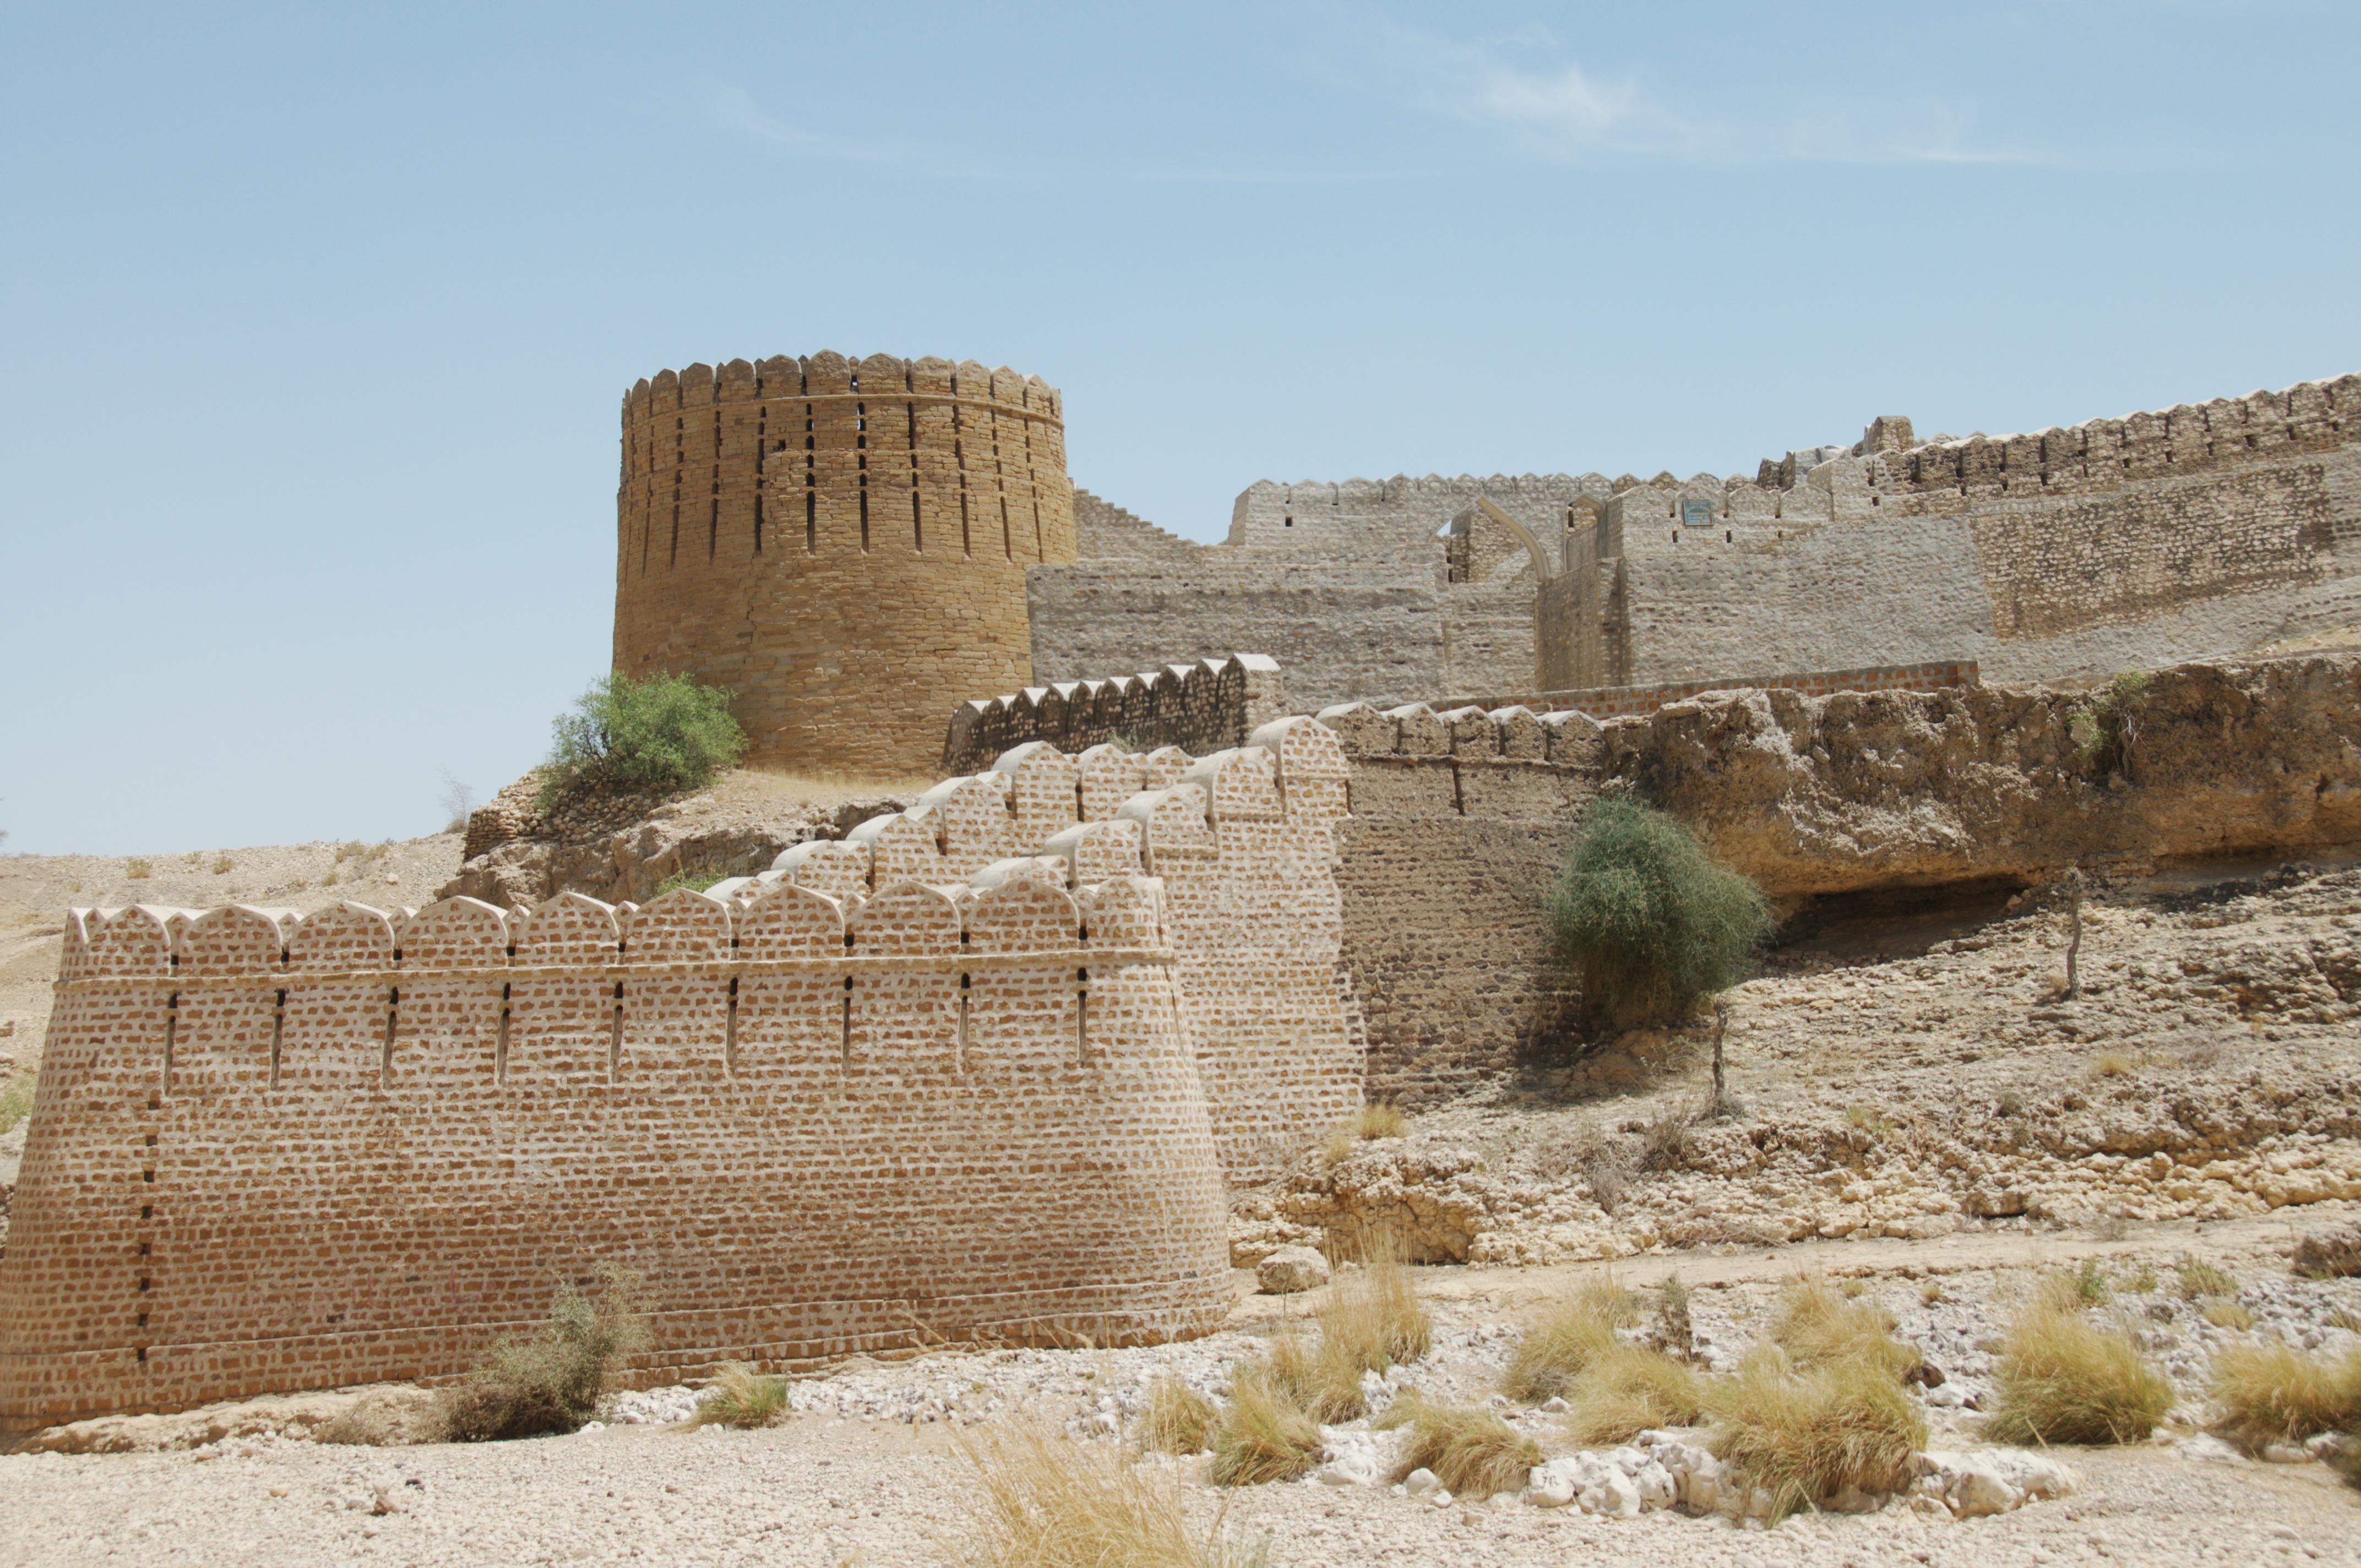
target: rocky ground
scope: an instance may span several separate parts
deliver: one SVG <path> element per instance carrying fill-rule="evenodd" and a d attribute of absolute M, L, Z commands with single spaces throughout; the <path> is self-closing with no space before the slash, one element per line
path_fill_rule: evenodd
<path fill-rule="evenodd" d="M 1265 1547 L 1278 1568 L 1455 1557 L 1487 1563 L 1651 1563 L 1669 1552 L 1712 1563 L 2361 1563 L 2361 1497 L 2315 1462 L 2258 1463 L 2203 1433 L 2208 1352 L 2236 1339 L 2271 1334 L 2339 1352 L 2361 1321 L 2361 1279 L 2303 1281 L 2290 1275 L 2287 1225 L 2251 1219 L 2136 1224 L 2117 1240 L 2067 1227 L 2038 1237 L 1969 1231 L 1939 1238 L 1828 1242 L 1537 1267 L 1433 1266 L 1416 1272 L 1438 1325 L 1433 1350 L 1388 1381 L 1462 1400 L 1488 1398 L 1524 1323 L 1553 1297 L 1601 1272 L 1645 1292 L 1677 1268 L 1688 1286 L 1700 1356 L 1724 1365 L 1766 1326 L 1783 1280 L 1803 1267 L 1850 1281 L 1887 1308 L 1944 1379 L 1921 1392 L 1937 1451 L 1983 1452 L 1975 1409 L 1989 1394 L 1992 1339 L 2044 1273 L 2088 1267 L 2173 1379 L 2183 1401 L 2157 1442 L 2126 1449 L 2053 1451 L 2071 1474 L 2070 1491 L 1980 1517 L 1897 1497 L 1863 1514 L 1800 1516 L 1766 1530 L 1715 1512 L 1664 1507 L 1623 1519 L 1507 1496 L 1479 1504 L 1438 1501 L 1345 1462 L 1360 1453 L 1386 1464 L 1395 1440 L 1363 1420 L 1326 1431 L 1336 1462 L 1308 1480 L 1226 1492 L 1204 1484 L 1202 1459 L 1147 1460 L 1177 1475 L 1194 1519 Z M 357 1397 L 311 1397 L 58 1429 L 40 1445 L 119 1453 L 23 1452 L 0 1460 L 0 1563 L 528 1563 L 646 1560 L 672 1563 L 917 1563 L 946 1561 L 964 1540 L 976 1489 L 963 1445 L 1021 1418 L 1102 1444 L 1129 1438 L 1151 1378 L 1170 1374 L 1218 1397 L 1232 1362 L 1319 1299 L 1245 1295 L 1224 1332 L 1192 1343 L 1137 1350 L 944 1352 L 900 1364 L 857 1362 L 796 1384 L 793 1417 L 754 1433 L 681 1424 L 696 1403 L 687 1388 L 620 1396 L 607 1422 L 577 1435 L 504 1444 L 357 1447 L 307 1441 Z M 2178 1265 L 2197 1254 L 2230 1275 L 2251 1327 L 2215 1327 L 2185 1295 Z M 1571 1453 L 1551 1412 L 1508 1409 L 1549 1453 Z M 2309 1218 L 2348 1216 L 2355 1205 L 2328 1204 Z"/>
<path fill-rule="evenodd" d="M 1781 1279 L 1807 1267 L 1861 1282 L 1944 1376 L 1921 1391 L 1938 1450 L 1979 1450 L 1996 1333 L 2041 1273 L 2089 1264 L 2182 1400 L 2159 1442 L 2068 1454 L 2074 1491 L 1983 1518 L 1891 1499 L 1871 1514 L 1799 1518 L 1762 1531 L 1716 1513 L 1657 1508 L 1629 1519 L 1510 1499 L 1473 1506 L 1361 1483 L 1391 1452 L 1364 1421 L 1331 1431 L 1330 1479 L 1224 1493 L 1202 1482 L 1202 1460 L 1171 1461 L 1193 1511 L 1290 1565 L 1433 1560 L 1641 1563 L 1676 1551 L 1703 1563 L 2361 1562 L 2361 1498 L 2316 1463 L 2260 1464 L 2205 1436 L 2204 1371 L 2214 1349 L 2258 1335 L 2336 1353 L 2361 1321 L 2361 1280 L 2300 1281 L 2288 1262 L 2296 1234 L 2361 1212 L 2361 872 L 2345 863 L 2241 862 L 2091 884 L 2082 904 L 2078 995 L 2060 995 L 2070 912 L 2057 894 L 1954 897 L 1939 905 L 1831 900 L 1795 921 L 1763 975 L 1730 995 L 1723 1042 L 1730 1104 L 1709 1115 L 1711 1027 L 1635 1036 L 1411 1120 L 1402 1136 L 1331 1139 L 1237 1203 L 1233 1261 L 1247 1266 L 1290 1241 L 1344 1245 L 1379 1226 L 1410 1237 L 1440 1327 L 1435 1350 L 1393 1382 L 1463 1399 L 1488 1398 L 1523 1324 L 1554 1294 L 1604 1270 L 1646 1290 L 1676 1270 L 1690 1288 L 1699 1357 L 1724 1366 L 1764 1327 Z M 363 1400 L 378 1419 L 346 1424 L 399 1435 L 422 1390 L 313 1396 L 61 1429 L 0 1460 L 0 1563 L 917 1563 L 940 1561 L 967 1539 L 974 1478 L 961 1444 L 1027 1418 L 1090 1442 L 1127 1439 L 1151 1378 L 1168 1373 L 1218 1396 L 1233 1362 L 1313 1298 L 1245 1295 L 1225 1332 L 1193 1343 L 1133 1351 L 942 1353 L 902 1364 L 855 1363 L 796 1385 L 794 1419 L 764 1432 L 686 1428 L 693 1390 L 633 1393 L 587 1433 L 504 1445 L 358 1447 L 310 1441 Z M 0 858 L 0 1049 L 30 1067 L 66 903 L 423 903 L 464 872 L 455 835 L 388 846 L 303 846 L 121 860 Z M 635 887 L 747 832 L 826 836 L 870 800 L 807 800 L 733 783 L 657 817 L 578 834 L 566 851 Z M 2180 1266 L 2193 1257 L 2234 1277 L 2230 1298 L 2185 1289 Z M 1569 1453 L 1546 1410 L 1514 1416 L 1552 1454 Z M 0 1184 L 10 1179 L 23 1128 L 0 1136 Z"/>
<path fill-rule="evenodd" d="M 2256 863 L 2196 868 L 2092 889 L 2082 906 L 2079 997 L 2060 998 L 2069 913 L 2058 901 L 2002 894 L 1925 910 L 1836 908 L 1800 930 L 1757 979 L 1730 992 L 1724 1048 L 1733 1110 L 1708 1117 L 1711 1027 L 1627 1036 L 1576 1067 L 1551 1069 L 1414 1119 L 1411 1135 L 1311 1151 L 1281 1183 L 1240 1196 L 1234 1261 L 1249 1266 L 1273 1246 L 1381 1225 L 1407 1234 L 1421 1259 L 1525 1263 L 1856 1235 L 1937 1237 L 1963 1229 L 2037 1234 L 2051 1226 L 2256 1216 L 2361 1192 L 2361 873 L 2350 866 Z"/>

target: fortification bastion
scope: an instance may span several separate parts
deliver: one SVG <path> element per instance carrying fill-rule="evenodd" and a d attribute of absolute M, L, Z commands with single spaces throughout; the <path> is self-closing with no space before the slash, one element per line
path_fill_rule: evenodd
<path fill-rule="evenodd" d="M 778 1369 L 951 1340 L 1116 1345 L 1209 1332 L 1229 1308 L 1224 1174 L 1261 1172 L 1360 1102 L 1358 1047 L 1345 1027 L 1332 832 L 1345 813 L 1345 759 L 1332 731 L 1296 717 L 1210 757 L 1027 745 L 836 839 L 797 844 L 763 874 L 618 907 L 572 893 L 508 911 L 463 896 L 392 913 L 348 902 L 306 916 L 251 906 L 72 911 L 0 1282 L 0 1426 L 370 1380 L 456 1376 L 504 1333 L 530 1332 L 557 1285 L 621 1263 L 648 1279 L 653 1340 L 632 1376 L 664 1383 L 739 1359 Z"/>
<path fill-rule="evenodd" d="M 925 773 L 938 755 L 943 695 L 1017 687 L 1031 681 L 1025 569 L 1075 558 L 1073 500 L 1067 475 L 1060 395 L 1038 378 L 966 361 L 823 353 L 664 371 L 635 385 L 623 400 L 612 667 L 632 676 L 680 672 L 730 689 L 756 762 L 807 771 L 882 774 Z"/>

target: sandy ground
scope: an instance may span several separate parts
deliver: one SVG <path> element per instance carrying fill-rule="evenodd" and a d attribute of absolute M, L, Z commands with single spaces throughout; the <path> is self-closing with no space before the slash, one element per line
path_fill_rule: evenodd
<path fill-rule="evenodd" d="M 912 1564 L 956 1560 L 976 1493 L 967 1447 L 1016 1417 L 1084 1434 L 1101 1408 L 1130 1408 L 1149 1377 L 1167 1373 L 1202 1382 L 1305 1301 L 1247 1296 L 1223 1334 L 1192 1343 L 1123 1352 L 947 1352 L 892 1365 L 861 1362 L 796 1385 L 797 1416 L 768 1431 L 631 1424 L 510 1444 L 363 1449 L 236 1436 L 176 1452 L 0 1456 L 0 1564 L 495 1564 L 640 1562 L 688 1564 Z M 2081 1477 L 2075 1495 L 1982 1519 L 1934 1519 L 1894 1504 L 1871 1515 L 1798 1517 L 1766 1531 L 1667 1510 L 1620 1521 L 1504 1499 L 1440 1508 L 1388 1488 L 1293 1483 L 1226 1492 L 1202 1484 L 1202 1460 L 1145 1461 L 1180 1478 L 1192 1519 L 1268 1551 L 1274 1568 L 1455 1559 L 1481 1563 L 1764 1564 L 2361 1563 L 2361 1497 L 2318 1464 L 2270 1464 L 2224 1457 L 2191 1429 L 2202 1386 L 2186 1380 L 2169 1440 L 2126 1449 L 2059 1451 Z M 1611 1266 L 1623 1283 L 1646 1288 L 1677 1267 L 1689 1283 L 1699 1332 L 1733 1351 L 1769 1313 L 1779 1282 L 1803 1266 L 1856 1279 L 1903 1319 L 1903 1332 L 1973 1385 L 1971 1342 L 1991 1331 L 2041 1272 L 2093 1258 L 2126 1292 L 2114 1306 L 2153 1325 L 2140 1303 L 2169 1299 L 2171 1261 L 2191 1248 L 2234 1271 L 2249 1303 L 2312 1319 L 2361 1308 L 2361 1279 L 2302 1285 L 2286 1277 L 2287 1225 L 2255 1221 L 2141 1227 L 2123 1237 L 1965 1234 L 1931 1240 L 1851 1241 L 1627 1259 Z M 1575 1263 L 1546 1268 L 1435 1267 L 1417 1271 L 1438 1321 L 1435 1349 L 1412 1370 L 1415 1387 L 1462 1398 L 1482 1398 L 1533 1308 L 1611 1266 Z M 1929 1403 L 1934 1447 L 1981 1447 L 1972 1411 Z M 1551 1453 L 1569 1450 L 1540 1411 L 1516 1417 Z M 2160 1289 L 2132 1293 L 2139 1276 L 2159 1276 Z"/>

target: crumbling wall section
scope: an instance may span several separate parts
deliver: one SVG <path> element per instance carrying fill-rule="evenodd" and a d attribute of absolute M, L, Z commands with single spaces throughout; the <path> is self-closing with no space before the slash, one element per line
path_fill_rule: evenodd
<path fill-rule="evenodd" d="M 941 764 L 947 773 L 979 768 L 1011 748 L 1038 740 L 1076 753 L 1107 742 L 1140 751 L 1169 745 L 1201 753 L 1245 744 L 1256 729 L 1288 713 L 1283 673 L 1276 662 L 1260 654 L 1241 653 L 1126 675 L 1060 683 L 966 702 L 952 714 Z"/>

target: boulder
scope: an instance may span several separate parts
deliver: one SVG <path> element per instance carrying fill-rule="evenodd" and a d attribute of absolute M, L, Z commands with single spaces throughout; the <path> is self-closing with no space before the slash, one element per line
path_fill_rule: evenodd
<path fill-rule="evenodd" d="M 1330 1281 L 1330 1268 L 1327 1259 L 1318 1251 L 1308 1246 L 1291 1245 L 1278 1248 L 1265 1256 L 1257 1267 L 1257 1287 L 1261 1293 L 1291 1294 L 1318 1288 Z"/>

